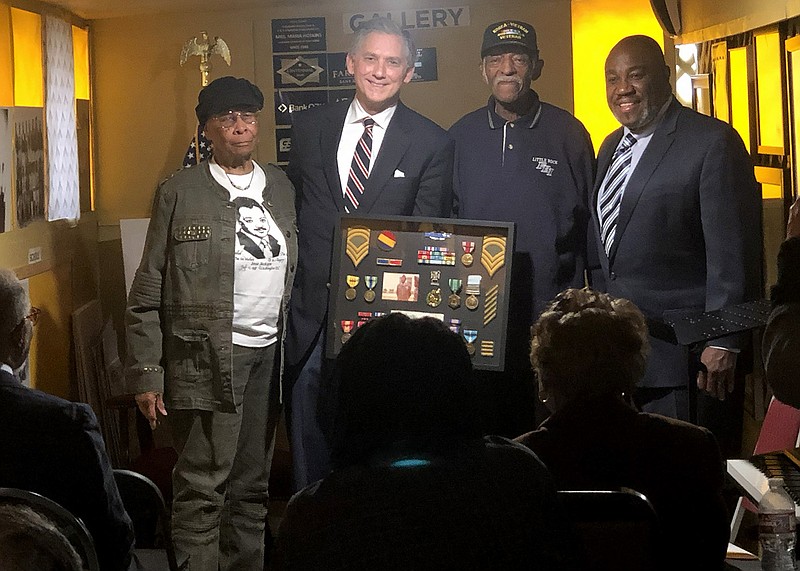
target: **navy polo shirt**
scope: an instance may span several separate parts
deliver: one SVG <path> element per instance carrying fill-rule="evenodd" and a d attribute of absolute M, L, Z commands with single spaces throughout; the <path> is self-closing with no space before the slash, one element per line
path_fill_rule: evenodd
<path fill-rule="evenodd" d="M 451 127 L 450 133 L 456 144 L 454 175 L 455 206 L 454 213 L 457 218 L 511 222 L 516 222 L 516 241 L 512 272 L 511 319 L 527 329 L 549 300 L 566 287 L 583 287 L 586 264 L 587 227 L 590 219 L 588 205 L 594 175 L 594 154 L 590 138 L 582 123 L 565 110 L 539 101 L 537 93 L 533 92 L 536 102 L 529 114 L 513 122 L 508 122 L 495 113 L 495 99 L 490 97 L 487 106 L 465 116 Z"/>

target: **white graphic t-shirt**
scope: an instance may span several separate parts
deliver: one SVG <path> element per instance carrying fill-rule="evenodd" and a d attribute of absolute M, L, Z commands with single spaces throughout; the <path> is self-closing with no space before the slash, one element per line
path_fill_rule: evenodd
<path fill-rule="evenodd" d="M 265 347 L 277 341 L 278 323 L 284 287 L 287 262 L 286 241 L 263 201 L 263 193 L 266 183 L 266 177 L 261 167 L 254 162 L 254 171 L 245 175 L 229 175 L 211 159 L 210 169 L 214 179 L 229 191 L 231 200 L 237 210 L 234 290 L 233 344 L 250 347 Z"/>

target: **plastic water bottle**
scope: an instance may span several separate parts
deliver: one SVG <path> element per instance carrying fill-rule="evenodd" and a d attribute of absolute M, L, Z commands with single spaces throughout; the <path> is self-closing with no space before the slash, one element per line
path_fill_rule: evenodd
<path fill-rule="evenodd" d="M 761 565 L 762 571 L 796 571 L 795 549 L 796 537 L 795 532 L 796 528 L 795 507 L 794 502 L 784 488 L 783 477 L 769 478 L 769 489 L 763 496 L 758 506 L 759 528 L 759 542 Z"/>

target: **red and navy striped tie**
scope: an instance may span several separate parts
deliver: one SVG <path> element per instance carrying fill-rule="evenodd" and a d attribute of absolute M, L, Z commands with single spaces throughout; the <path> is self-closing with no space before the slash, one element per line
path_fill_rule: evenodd
<path fill-rule="evenodd" d="M 363 120 L 364 131 L 356 146 L 355 151 L 349 172 L 347 184 L 345 190 L 345 211 L 349 213 L 354 211 L 358 208 L 360 199 L 364 191 L 365 185 L 369 175 L 369 170 L 372 151 L 372 129 L 375 123 L 372 118 L 368 117 Z"/>

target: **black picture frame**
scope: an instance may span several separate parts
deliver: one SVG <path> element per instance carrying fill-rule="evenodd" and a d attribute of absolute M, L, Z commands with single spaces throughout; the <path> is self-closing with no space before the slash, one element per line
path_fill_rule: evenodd
<path fill-rule="evenodd" d="M 334 235 L 329 311 L 326 335 L 326 355 L 333 359 L 355 329 L 371 318 L 398 310 L 415 317 L 427 314 L 442 320 L 464 339 L 470 352 L 474 369 L 504 371 L 508 322 L 510 281 L 515 240 L 515 223 L 506 222 L 401 216 L 377 217 L 353 214 L 341 216 Z M 479 294 L 474 294 L 474 284 L 469 283 L 469 276 L 480 276 Z M 398 291 L 399 275 L 406 275 L 403 292 Z M 471 309 L 466 302 L 474 295 L 478 305 Z M 476 338 L 471 340 L 470 332 L 475 332 Z M 456 306 L 453 294 L 459 298 Z"/>

